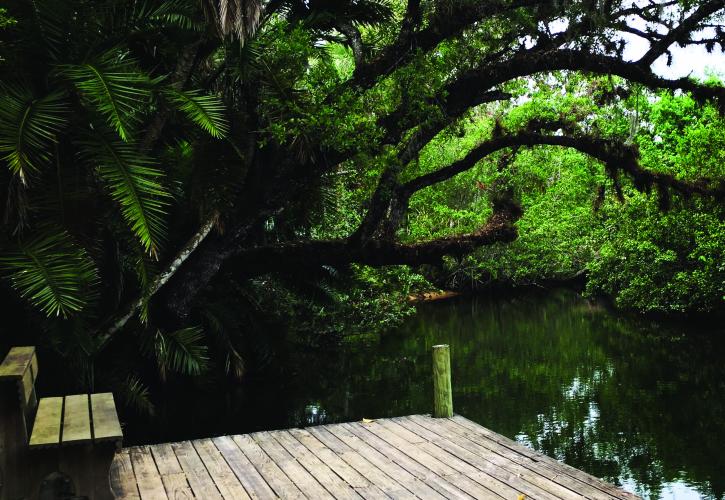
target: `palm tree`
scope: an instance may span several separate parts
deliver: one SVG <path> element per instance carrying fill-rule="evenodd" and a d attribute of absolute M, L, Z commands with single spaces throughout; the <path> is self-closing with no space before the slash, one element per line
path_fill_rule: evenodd
<path fill-rule="evenodd" d="M 237 188 L 245 153 L 233 127 L 244 129 L 252 105 L 246 92 L 255 79 L 290 103 L 279 78 L 263 64 L 264 49 L 251 43 L 263 22 L 308 23 L 320 36 L 335 29 L 330 20 L 340 13 L 372 23 L 374 14 L 386 12 L 380 1 L 322 2 L 319 6 L 300 1 L 216 0 L 11 0 L 7 6 L 11 20 L 0 25 L 0 162 L 0 188 L 4 226 L 0 234 L 0 265 L 13 290 L 44 318 L 39 324 L 54 346 L 85 368 L 84 380 L 93 382 L 93 362 L 109 338 L 99 333 L 119 331 L 130 319 L 139 335 L 129 342 L 153 361 L 161 380 L 176 372 L 195 376 L 208 369 L 209 345 L 216 345 L 225 371 L 241 376 L 245 369 L 238 342 L 212 305 L 202 315 L 207 327 L 155 323 L 149 310 L 150 299 L 190 252 L 218 223 L 218 213 L 229 207 L 229 194 Z M 129 401 L 141 405 L 147 391 L 137 375 L 122 377 Z M 211 23 L 199 23 L 205 13 Z"/>

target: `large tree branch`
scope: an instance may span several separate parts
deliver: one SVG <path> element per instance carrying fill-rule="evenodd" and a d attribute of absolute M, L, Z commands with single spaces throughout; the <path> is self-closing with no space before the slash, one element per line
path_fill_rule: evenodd
<path fill-rule="evenodd" d="M 199 229 L 179 251 L 174 258 L 156 278 L 152 282 L 144 293 L 125 307 L 122 312 L 109 321 L 109 326 L 101 333 L 97 335 L 96 340 L 97 349 L 102 349 L 112 338 L 115 334 L 119 332 L 144 304 L 150 300 L 174 275 L 178 270 L 204 240 L 211 231 L 218 220 L 219 214 L 214 212 L 202 225 Z"/>
<path fill-rule="evenodd" d="M 248 277 L 273 272 L 291 272 L 306 268 L 313 268 L 321 265 L 342 266 L 352 263 L 358 263 L 374 266 L 438 264 L 445 255 L 465 255 L 480 247 L 496 243 L 513 241 L 517 236 L 515 224 L 521 214 L 520 209 L 512 203 L 504 203 L 494 208 L 495 212 L 484 226 L 473 233 L 413 243 L 402 243 L 384 239 L 367 241 L 363 244 L 349 239 L 307 241 L 240 249 L 234 256 L 234 262 L 228 268 L 234 275 Z"/>
<path fill-rule="evenodd" d="M 418 177 L 402 185 L 400 189 L 405 197 L 409 197 L 414 192 L 444 181 L 472 168 L 485 157 L 495 152 L 512 147 L 529 147 L 539 145 L 548 145 L 572 148 L 602 161 L 611 175 L 622 172 L 630 176 L 638 189 L 646 190 L 653 186 L 672 189 L 684 195 L 698 194 L 723 199 L 725 195 L 725 185 L 711 185 L 705 181 L 692 183 L 679 180 L 670 175 L 646 170 L 639 165 L 637 148 L 614 140 L 582 136 L 549 135 L 536 132 L 523 131 L 518 133 L 495 138 L 484 142 L 475 148 L 462 159 L 436 171 Z"/>
<path fill-rule="evenodd" d="M 725 0 L 712 0 L 702 4 L 690 15 L 676 27 L 668 32 L 663 38 L 652 44 L 650 48 L 638 62 L 639 64 L 649 66 L 658 58 L 666 52 L 673 43 L 687 39 L 693 31 L 697 29 L 698 25 L 717 12 L 725 7 Z"/>
<path fill-rule="evenodd" d="M 382 51 L 380 55 L 371 61 L 356 68 L 350 83 L 359 88 L 369 88 L 381 77 L 389 74 L 397 68 L 410 62 L 418 49 L 424 52 L 430 51 L 446 39 L 459 35 L 467 28 L 484 19 L 489 19 L 498 15 L 509 12 L 521 7 L 539 4 L 536 0 L 516 0 L 512 1 L 496 0 L 483 2 L 463 2 L 454 4 L 450 12 L 435 16 L 427 27 L 421 30 L 414 30 L 417 19 L 420 15 L 419 8 L 419 1 L 409 3 L 408 15 L 404 18 L 398 38 L 395 42 Z"/>

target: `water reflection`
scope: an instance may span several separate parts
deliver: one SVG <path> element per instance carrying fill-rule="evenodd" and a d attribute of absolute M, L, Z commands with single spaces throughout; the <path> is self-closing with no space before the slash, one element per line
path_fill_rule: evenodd
<path fill-rule="evenodd" d="M 277 376 L 249 380 L 245 388 L 222 388 L 223 394 L 206 389 L 194 395 L 187 387 L 185 401 L 198 401 L 195 409 L 176 409 L 178 398 L 170 397 L 164 410 L 174 417 L 151 432 L 155 441 L 160 441 L 379 417 L 429 412 L 431 403 L 430 346 L 440 343 L 451 343 L 455 409 L 458 413 L 565 462 L 649 498 L 723 498 L 725 491 L 725 364 L 725 336 L 722 327 L 689 325 L 681 327 L 627 320 L 590 304 L 568 290 L 494 299 L 463 299 L 425 306 L 399 330 L 384 335 L 350 340 L 342 346 L 310 350 L 291 345 L 276 358 Z"/>
<path fill-rule="evenodd" d="M 338 370 L 333 368 L 325 383 L 327 394 L 319 393 L 332 420 L 430 411 L 430 347 L 441 342 L 451 343 L 456 411 L 484 425 L 566 462 L 650 498 L 723 498 L 725 486 L 725 455 L 721 448 L 725 433 L 725 377 L 723 332 L 706 326 L 666 326 L 653 322 L 642 323 L 624 319 L 587 303 L 568 291 L 494 300 L 465 300 L 426 307 L 400 330 L 363 345 L 349 345 Z M 344 385 L 348 393 L 344 410 L 334 390 Z"/>

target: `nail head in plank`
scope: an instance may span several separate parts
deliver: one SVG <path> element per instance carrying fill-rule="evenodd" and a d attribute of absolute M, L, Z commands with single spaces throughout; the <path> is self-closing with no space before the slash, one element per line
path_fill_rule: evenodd
<path fill-rule="evenodd" d="M 93 429 L 93 436 L 95 442 L 114 440 L 119 441 L 123 438 L 122 430 L 119 422 L 113 395 L 112 393 L 99 393 L 90 395 Z"/>
<path fill-rule="evenodd" d="M 65 396 L 63 419 L 63 425 L 62 444 L 70 444 L 86 442 L 92 440 L 91 430 L 88 394 L 75 395 Z"/>
<path fill-rule="evenodd" d="M 50 397 L 40 399 L 38 410 L 34 422 L 31 438 L 29 444 L 30 448 L 46 446 L 55 446 L 59 444 L 61 435 L 61 420 L 63 409 L 63 397 Z"/>

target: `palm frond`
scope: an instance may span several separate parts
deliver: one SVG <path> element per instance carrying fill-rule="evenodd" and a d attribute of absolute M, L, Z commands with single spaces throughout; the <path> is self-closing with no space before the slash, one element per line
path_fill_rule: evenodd
<path fill-rule="evenodd" d="M 164 174 L 153 159 L 137 150 L 135 144 L 112 139 L 100 132 L 89 137 L 82 145 L 84 159 L 94 165 L 99 176 L 108 187 L 112 198 L 121 206 L 122 215 L 133 232 L 137 236 L 146 252 L 157 259 L 164 237 L 166 208 L 169 203 L 170 194 L 162 182 Z"/>
<path fill-rule="evenodd" d="M 122 403 L 127 407 L 134 409 L 137 413 L 152 416 L 155 414 L 155 407 L 151 400 L 149 388 L 145 385 L 137 375 L 131 374 L 124 381 L 116 385 L 114 393 L 118 395 Z"/>
<path fill-rule="evenodd" d="M 188 327 L 167 334 L 158 329 L 153 337 L 151 347 L 157 363 L 160 378 L 165 381 L 169 372 L 192 376 L 200 375 L 208 369 L 209 361 L 208 348 L 203 342 L 205 336 L 201 327 Z"/>
<path fill-rule="evenodd" d="M 73 36 L 74 29 L 78 30 L 76 6 L 71 2 L 59 2 L 55 0 L 33 0 L 32 5 L 34 13 L 34 22 L 35 34 L 39 38 L 50 58 L 56 61 L 62 59 L 62 51 L 67 51 L 69 39 Z M 72 26 L 75 20 L 76 26 Z"/>
<path fill-rule="evenodd" d="M 147 9 L 144 13 L 149 24 L 166 27 L 173 26 L 182 29 L 198 32 L 203 31 L 205 27 L 204 23 L 199 21 L 195 16 L 195 12 L 191 11 L 190 7 L 191 3 L 184 0 L 168 0 L 156 5 L 152 8 Z M 154 2 L 146 2 L 152 4 Z"/>
<path fill-rule="evenodd" d="M 62 92 L 56 92 L 41 98 L 35 98 L 29 90 L 18 85 L 3 85 L 0 89 L 3 93 L 0 97 L 0 153 L 13 174 L 18 176 L 23 184 L 27 184 L 31 174 L 47 166 L 51 161 L 52 146 L 57 140 L 57 134 L 66 124 L 67 107 Z"/>
<path fill-rule="evenodd" d="M 75 86 L 85 101 L 98 111 L 107 121 L 110 127 L 114 129 L 122 140 L 129 141 L 134 127 L 140 120 L 141 116 L 151 103 L 152 89 L 160 82 L 160 78 L 152 79 L 138 68 L 137 63 L 124 52 L 113 48 L 94 60 L 81 65 L 66 65 L 62 67 L 62 72 Z"/>
<path fill-rule="evenodd" d="M 27 243 L 20 244 L 17 250 L 0 258 L 0 265 L 8 271 L 11 284 L 20 294 L 47 315 L 67 317 L 82 310 L 92 298 L 92 287 L 97 279 L 97 272 L 94 264 L 84 249 L 74 244 L 66 232 L 56 232 L 40 236 Z"/>
<path fill-rule="evenodd" d="M 182 91 L 171 88 L 165 91 L 169 100 L 192 121 L 215 138 L 222 138 L 226 136 L 228 132 L 228 123 L 224 115 L 225 107 L 221 100 L 215 96 L 202 94 L 198 91 Z"/>

